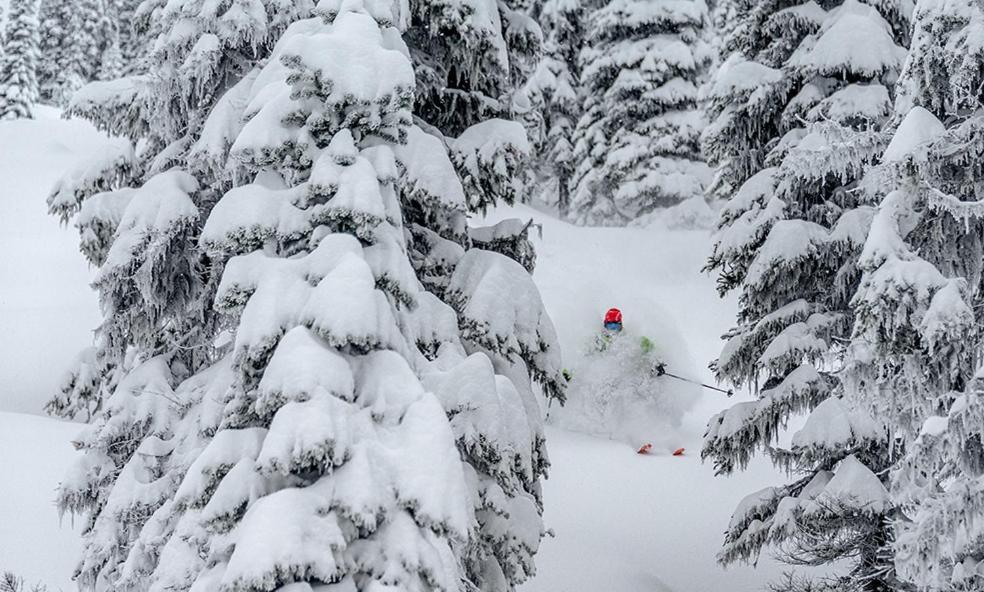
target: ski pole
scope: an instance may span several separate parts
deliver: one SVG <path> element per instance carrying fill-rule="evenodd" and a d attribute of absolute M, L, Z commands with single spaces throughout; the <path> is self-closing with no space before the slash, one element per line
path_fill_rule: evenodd
<path fill-rule="evenodd" d="M 705 388 L 726 394 L 729 397 L 733 396 L 734 392 L 730 389 L 726 390 L 700 382 L 699 381 L 683 377 L 664 371 L 661 374 L 670 377 L 675 378 L 682 381 L 701 386 Z"/>

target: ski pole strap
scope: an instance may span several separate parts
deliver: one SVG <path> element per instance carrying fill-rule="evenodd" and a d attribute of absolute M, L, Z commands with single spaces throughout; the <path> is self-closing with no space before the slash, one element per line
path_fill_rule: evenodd
<path fill-rule="evenodd" d="M 669 372 L 664 371 L 663 375 L 677 379 L 682 381 L 701 386 L 708 389 L 723 393 L 730 397 L 734 394 L 732 389 L 726 390 L 691 379 L 679 376 Z"/>

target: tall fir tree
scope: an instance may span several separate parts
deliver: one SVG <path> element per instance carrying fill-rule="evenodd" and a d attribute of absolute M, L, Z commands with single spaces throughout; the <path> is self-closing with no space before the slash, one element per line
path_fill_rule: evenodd
<path fill-rule="evenodd" d="M 107 7 L 103 0 L 81 0 L 71 3 L 68 38 L 62 41 L 71 51 L 68 57 L 68 67 L 73 76 L 83 83 L 95 79 L 101 60 L 103 48 L 109 35 L 108 27 L 109 21 L 106 17 Z"/>
<path fill-rule="evenodd" d="M 37 69 L 39 84 L 39 96 L 42 101 L 55 104 L 63 104 L 67 95 L 61 91 L 61 86 L 65 85 L 70 48 L 67 44 L 71 3 L 65 0 L 41 0 L 39 9 L 40 57 Z M 78 82 L 72 83 L 72 91 L 82 84 Z"/>
<path fill-rule="evenodd" d="M 32 118 L 33 108 L 38 98 L 37 70 L 38 54 L 38 5 L 36 0 L 12 0 L 3 33 L 3 51 L 0 55 L 0 119 Z"/>
<path fill-rule="evenodd" d="M 560 216 L 567 217 L 570 207 L 570 184 L 574 172 L 573 133 L 580 115 L 582 99 L 580 89 L 581 72 L 580 53 L 585 37 L 585 14 L 591 4 L 576 0 L 547 0 L 539 10 L 538 20 L 544 31 L 544 54 L 528 84 L 528 90 L 536 117 L 533 123 L 535 171 L 538 190 L 543 201 L 557 205 Z"/>
<path fill-rule="evenodd" d="M 741 15 L 749 11 L 754 0 L 716 0 L 709 3 L 710 9 L 710 17 L 712 25 L 712 41 L 716 49 L 719 56 L 741 22 Z"/>
<path fill-rule="evenodd" d="M 861 403 L 888 423 L 892 444 L 891 492 L 902 513 L 896 523 L 896 560 L 900 576 L 919 591 L 969 591 L 984 588 L 984 488 L 980 485 L 984 469 L 984 404 L 980 369 L 984 307 L 984 217 L 981 156 L 984 152 L 984 116 L 981 111 L 984 83 L 984 38 L 980 35 L 984 11 L 979 2 L 926 0 L 916 4 L 911 50 L 900 80 L 892 138 L 883 155 L 881 166 L 868 176 L 867 190 L 881 201 L 859 262 L 864 275 L 854 302 L 856 317 L 847 377 Z"/>
<path fill-rule="evenodd" d="M 710 191 L 727 198 L 708 269 L 718 271 L 719 292 L 739 291 L 738 324 L 725 336 L 727 343 L 714 366 L 719 379 L 750 388 L 757 399 L 735 405 L 710 420 L 702 453 L 722 475 L 744 468 L 756 453 L 763 451 L 796 479 L 749 495 L 734 512 L 719 559 L 724 563 L 755 560 L 765 546 L 772 546 L 791 564 L 823 565 L 846 560 L 852 567 L 847 575 L 813 582 L 792 579 L 776 584 L 777 590 L 896 590 L 889 521 L 895 512 L 885 485 L 889 443 L 884 426 L 846 397 L 840 374 L 852 325 L 851 299 L 859 283 L 858 257 L 874 212 L 873 202 L 858 185 L 885 148 L 881 131 L 891 112 L 893 87 L 904 58 L 908 25 L 900 3 L 839 3 L 789 2 L 732 3 L 741 19 L 723 43 L 728 54 L 707 91 L 710 121 L 703 138 L 705 152 L 718 169 Z M 801 413 L 808 416 L 804 427 L 793 435 L 790 445 L 782 448 L 778 441 L 789 419 Z"/>
<path fill-rule="evenodd" d="M 41 43 L 41 60 L 39 64 L 40 94 L 42 101 L 66 107 L 74 92 L 89 82 L 95 80 L 106 80 L 139 71 L 141 60 L 151 41 L 137 33 L 136 6 L 134 0 L 83 0 L 76 2 L 61 0 L 42 0 L 40 11 Z"/>
<path fill-rule="evenodd" d="M 620 225 L 660 208 L 674 205 L 685 199 L 702 194 L 707 169 L 700 154 L 701 115 L 697 107 L 698 88 L 712 56 L 703 31 L 708 24 L 707 7 L 703 0 L 677 0 L 657 3 L 638 0 L 612 0 L 594 11 L 588 18 L 586 41 L 581 56 L 582 114 L 574 132 L 574 173 L 571 183 L 571 218 L 580 223 Z"/>
<path fill-rule="evenodd" d="M 90 80 L 94 79 L 100 53 L 104 7 L 98 0 L 85 0 L 77 3 L 64 0 L 44 0 L 41 4 L 41 61 L 39 65 L 40 96 L 43 101 L 61 106 L 66 105 L 72 94 Z"/>
<path fill-rule="evenodd" d="M 101 52 L 99 66 L 96 75 L 96 79 L 101 80 L 112 80 L 123 76 L 127 69 L 127 67 L 121 46 L 120 31 L 113 23 L 107 23 L 107 40 Z"/>
<path fill-rule="evenodd" d="M 481 117 L 484 112 L 509 113 L 510 79 L 494 81 L 497 105 L 477 87 L 457 106 L 418 95 L 457 95 L 465 81 L 482 81 L 482 64 L 521 62 L 494 52 L 535 42 L 517 35 L 518 17 L 505 26 L 500 14 L 440 3 L 324 2 L 317 4 L 271 1 L 259 11 L 192 1 L 177 10 L 151 10 L 149 27 L 160 32 L 146 75 L 94 83 L 75 93 L 71 110 L 128 139 L 71 171 L 49 199 L 52 212 L 77 221 L 84 252 L 99 269 L 96 281 L 106 314 L 95 352 L 80 363 L 99 368 L 100 412 L 77 445 L 86 452 L 60 489 L 61 507 L 87 518 L 77 579 L 84 590 L 283 589 L 511 590 L 534 571 L 533 559 L 543 532 L 539 483 L 548 465 L 533 380 L 551 397 L 563 397 L 556 336 L 526 268 L 502 253 L 472 248 L 467 211 L 513 196 L 526 140 L 520 123 Z M 454 51 L 456 73 L 443 81 L 415 76 L 415 65 L 432 63 Z M 58 408 L 74 409 L 73 390 L 88 394 L 91 372 L 76 372 Z M 445 38 L 473 36 L 484 43 L 452 47 Z M 504 252 L 523 251 L 515 240 L 494 242 Z"/>
<path fill-rule="evenodd" d="M 113 41 L 118 49 L 121 65 L 121 75 L 129 75 L 143 71 L 146 58 L 151 48 L 151 42 L 153 38 L 148 28 L 147 17 L 141 11 L 151 11 L 156 2 L 152 1 L 146 2 L 139 0 L 104 0 L 106 8 L 106 15 L 109 21 L 106 28 L 114 35 Z M 103 70 L 108 69 L 105 58 L 103 58 Z M 103 76 L 103 80 L 110 79 Z"/>

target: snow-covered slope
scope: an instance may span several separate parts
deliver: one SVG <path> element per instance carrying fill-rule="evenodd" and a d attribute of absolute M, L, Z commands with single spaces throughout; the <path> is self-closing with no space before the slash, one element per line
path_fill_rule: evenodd
<path fill-rule="evenodd" d="M 555 536 L 544 541 L 538 560 L 539 575 L 524 587 L 524 592 L 742 592 L 762 589 L 781 569 L 765 559 L 759 567 L 722 570 L 713 560 L 731 511 L 742 496 L 776 480 L 772 468 L 756 462 L 747 473 L 728 479 L 716 478 L 697 456 L 705 420 L 727 403 L 722 394 L 705 393 L 682 383 L 675 385 L 697 399 L 675 439 L 688 450 L 687 456 L 638 456 L 628 445 L 550 428 L 548 434 L 552 469 L 545 487 L 545 519 Z M 85 265 L 77 251 L 74 229 L 62 229 L 45 213 L 44 196 L 58 172 L 86 151 L 99 149 L 102 138 L 87 124 L 49 119 L 32 122 L 0 123 L 0 257 L 0 335 L 0 409 L 37 411 L 49 395 L 75 350 L 85 344 L 98 316 Z M 676 373 L 710 381 L 706 363 L 720 351 L 718 337 L 734 318 L 735 302 L 716 297 L 713 278 L 700 273 L 709 243 L 707 230 L 623 229 L 573 227 L 525 206 L 492 211 L 490 221 L 514 216 L 534 218 L 542 227 L 535 278 L 562 340 L 566 364 L 575 369 L 583 362 L 577 353 L 597 330 L 604 310 L 615 305 L 624 311 L 627 330 L 652 337 Z M 52 502 L 54 488 L 75 454 L 68 442 L 80 426 L 27 415 L 0 413 L 0 569 L 13 569 L 29 581 L 42 580 L 57 589 L 72 590 L 70 575 L 78 548 L 77 534 L 67 517 L 61 525 Z"/>
<path fill-rule="evenodd" d="M 545 486 L 545 523 L 556 535 L 544 542 L 537 557 L 538 576 L 524 587 L 524 592 L 736 592 L 760 591 L 783 570 L 779 565 L 765 557 L 758 568 L 744 567 L 725 570 L 713 561 L 732 510 L 741 496 L 766 483 L 772 471 L 761 463 L 734 479 L 717 479 L 695 454 L 683 457 L 637 455 L 624 444 L 553 429 L 548 431 L 548 446 L 553 466 Z"/>
<path fill-rule="evenodd" d="M 66 168 L 81 156 L 100 149 L 106 138 L 85 122 L 60 120 L 56 111 L 40 106 L 37 121 L 0 121 L 0 337 L 0 409 L 39 412 L 58 386 L 59 379 L 80 348 L 90 344 L 92 330 L 100 321 L 95 294 L 87 287 L 92 275 L 78 249 L 78 237 L 74 229 L 60 228 L 58 220 L 47 214 L 46 197 L 51 186 Z"/>
<path fill-rule="evenodd" d="M 55 504 L 55 488 L 75 456 L 70 440 L 80 432 L 80 425 L 34 416 L 0 411 L 0 571 L 11 570 L 31 585 L 40 582 L 48 585 L 52 592 L 75 590 L 71 576 L 79 549 L 78 525 L 73 524 L 70 516 L 60 520 Z"/>

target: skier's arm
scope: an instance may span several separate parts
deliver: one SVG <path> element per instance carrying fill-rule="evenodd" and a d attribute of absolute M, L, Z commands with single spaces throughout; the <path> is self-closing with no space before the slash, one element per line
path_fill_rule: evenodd
<path fill-rule="evenodd" d="M 643 336 L 640 342 L 640 346 L 644 355 L 652 354 L 655 349 L 655 345 L 653 341 L 647 337 Z M 665 374 L 665 364 L 662 360 L 656 359 L 651 368 L 651 374 L 654 376 L 661 376 Z"/>

